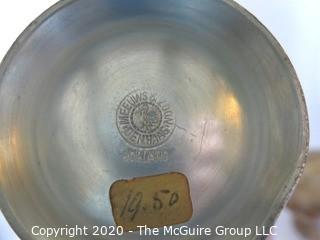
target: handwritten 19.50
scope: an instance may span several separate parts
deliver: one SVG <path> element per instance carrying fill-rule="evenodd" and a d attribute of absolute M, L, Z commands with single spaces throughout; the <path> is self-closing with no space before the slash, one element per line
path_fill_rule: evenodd
<path fill-rule="evenodd" d="M 138 213 L 141 211 L 146 211 L 148 210 L 146 206 L 143 206 L 144 199 L 144 195 L 143 192 L 139 191 L 140 192 L 135 192 L 131 190 L 128 195 L 125 204 L 122 209 L 120 217 L 123 218 L 127 213 L 130 217 L 130 220 L 133 221 Z M 164 189 L 154 193 L 152 199 L 151 199 L 147 199 L 148 203 L 151 200 L 152 204 L 151 210 L 154 211 L 160 211 L 165 207 L 172 207 L 178 203 L 179 199 L 179 193 L 175 192 L 171 192 L 170 190 Z"/>

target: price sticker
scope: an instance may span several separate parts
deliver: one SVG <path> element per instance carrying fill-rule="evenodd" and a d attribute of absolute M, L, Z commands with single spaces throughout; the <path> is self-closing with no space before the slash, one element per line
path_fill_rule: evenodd
<path fill-rule="evenodd" d="M 136 178 L 129 180 L 122 180 L 114 182 L 110 189 L 110 198 L 114 220 L 118 226 L 122 226 L 125 231 L 134 231 L 138 230 L 138 226 L 146 226 L 150 228 L 155 228 L 183 223 L 188 221 L 191 219 L 193 212 L 192 202 L 190 194 L 189 184 L 187 178 L 184 174 L 174 172 L 160 175 Z"/>

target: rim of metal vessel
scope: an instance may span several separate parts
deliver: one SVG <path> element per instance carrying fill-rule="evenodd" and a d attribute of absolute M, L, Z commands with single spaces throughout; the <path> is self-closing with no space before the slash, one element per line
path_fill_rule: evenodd
<path fill-rule="evenodd" d="M 304 146 L 297 162 L 296 169 L 288 183 L 279 194 L 270 208 L 270 212 L 266 217 L 264 221 L 265 228 L 271 227 L 275 222 L 281 211 L 288 201 L 291 193 L 296 186 L 303 172 L 307 159 L 309 147 L 309 123 L 306 103 L 302 88 L 295 70 L 292 64 L 284 50 L 270 31 L 251 13 L 239 4 L 232 0 L 221 0 L 226 4 L 230 6 L 235 10 L 239 12 L 244 16 L 262 32 L 273 45 L 287 65 L 294 82 L 301 108 L 301 115 L 303 119 L 302 125 L 303 129 L 303 138 Z M 3 59 L 0 65 L 0 89 L 1 87 L 3 77 L 13 58 L 26 41 L 38 27 L 57 12 L 68 5 L 79 0 L 61 0 L 50 7 L 34 20 L 20 35 L 13 44 Z M 29 231 L 23 228 L 19 221 L 15 216 L 8 201 L 6 199 L 2 191 L 1 182 L 0 183 L 0 208 L 2 211 L 8 222 L 17 235 L 22 239 L 30 239 Z M 259 239 L 264 239 L 267 237 L 263 237 Z"/>

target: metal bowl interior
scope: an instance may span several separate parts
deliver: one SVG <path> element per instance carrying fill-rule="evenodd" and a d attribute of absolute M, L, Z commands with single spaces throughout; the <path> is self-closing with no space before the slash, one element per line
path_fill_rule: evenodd
<path fill-rule="evenodd" d="M 212 227 L 219 225 L 240 227 L 271 226 L 303 168 L 308 142 L 308 123 L 304 100 L 296 75 L 286 55 L 273 37 L 253 16 L 231 1 L 155 0 L 71 0 L 59 2 L 42 15 L 20 36 L 1 65 L 0 112 L 0 197 L 1 207 L 9 221 L 22 239 L 37 239 L 29 233 L 33 225 L 48 227 L 70 225 L 114 225 L 108 194 L 110 186 L 116 180 L 175 171 L 183 172 L 189 179 L 195 215 L 188 224 Z M 128 112 L 133 133 L 127 132 L 119 116 L 125 111 L 123 103 L 136 96 L 154 98 L 153 102 L 145 102 Z M 170 119 L 162 136 L 158 130 L 168 114 Z M 148 108 L 150 113 L 143 121 L 139 113 Z M 141 239 L 137 234 L 129 234 L 124 239 Z M 147 135 L 155 140 L 140 140 Z"/>

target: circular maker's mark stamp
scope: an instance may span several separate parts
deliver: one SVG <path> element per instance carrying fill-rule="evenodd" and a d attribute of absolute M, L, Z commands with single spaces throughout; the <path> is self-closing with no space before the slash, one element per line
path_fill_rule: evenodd
<path fill-rule="evenodd" d="M 151 94 L 145 91 L 137 90 L 129 94 L 122 100 L 117 109 L 116 123 L 119 131 L 124 140 L 134 147 L 141 148 L 152 148 L 161 145 L 169 139 L 175 128 L 175 116 L 168 103 L 158 98 L 156 94 Z"/>

